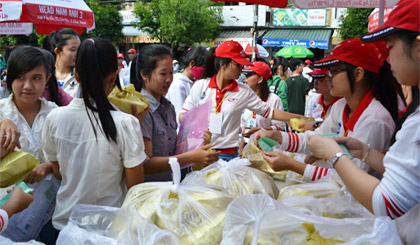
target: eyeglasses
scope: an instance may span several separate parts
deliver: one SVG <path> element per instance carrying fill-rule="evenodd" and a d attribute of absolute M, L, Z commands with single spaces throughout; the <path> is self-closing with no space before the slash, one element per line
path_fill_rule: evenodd
<path fill-rule="evenodd" d="M 242 65 L 232 60 L 231 63 L 238 67 L 238 68 L 243 69 L 244 67 L 244 65 Z"/>
<path fill-rule="evenodd" d="M 335 74 L 346 71 L 348 70 L 344 68 L 345 69 L 330 70 L 327 71 L 327 74 L 328 78 L 332 78 Z"/>

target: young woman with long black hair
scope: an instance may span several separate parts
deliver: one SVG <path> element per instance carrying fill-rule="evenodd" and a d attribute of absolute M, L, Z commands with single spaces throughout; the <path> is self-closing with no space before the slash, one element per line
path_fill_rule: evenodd
<path fill-rule="evenodd" d="M 74 77 L 73 70 L 75 63 L 77 50 L 80 44 L 80 39 L 78 34 L 75 30 L 68 28 L 63 28 L 51 33 L 45 40 L 43 45 L 44 49 L 49 50 L 54 56 L 56 61 L 55 66 L 55 73 L 59 86 L 68 94 L 74 98 L 80 98 L 81 94 L 79 83 L 78 84 Z"/>
<path fill-rule="evenodd" d="M 352 136 L 368 144 L 377 149 L 388 150 L 395 127 L 394 117 L 398 115 L 397 96 L 392 81 L 392 76 L 388 76 L 386 80 L 378 80 L 378 74 L 390 72 L 389 66 L 383 66 L 379 50 L 372 44 L 362 43 L 359 38 L 345 40 L 336 47 L 328 57 L 315 63 L 315 67 L 325 68 L 329 67 L 327 74 L 330 80 L 330 95 L 343 98 L 334 103 L 328 116 L 321 126 L 314 131 L 307 131 L 303 133 L 286 133 L 271 131 L 257 133 L 256 139 L 266 136 L 278 141 L 283 149 L 287 151 L 303 153 L 309 155 L 308 138 L 314 134 L 334 133 L 340 136 Z M 267 152 L 264 157 L 275 171 L 286 170 L 292 170 L 302 175 L 306 181 L 314 181 L 326 175 L 329 169 L 302 163 L 288 157 L 278 152 Z M 377 178 L 381 178 L 381 169 L 366 164 L 363 159 L 355 159 L 356 163 L 361 169 Z M 362 52 L 366 56 L 361 56 Z"/>
<path fill-rule="evenodd" d="M 177 128 L 176 115 L 174 107 L 164 96 L 167 92 L 172 82 L 173 77 L 172 54 L 168 47 L 161 45 L 149 45 L 142 48 L 139 53 L 136 63 L 138 79 L 142 88 L 141 93 L 144 94 L 149 101 L 150 111 L 144 118 L 141 123 L 146 153 L 150 159 L 144 163 L 145 175 L 145 181 L 166 181 L 173 180 L 168 162 L 170 157 L 176 157 L 181 166 L 188 164 L 194 163 L 205 166 L 217 161 L 219 153 L 206 151 L 214 145 L 208 144 L 189 152 L 175 155 L 176 146 Z M 189 168 L 182 168 L 182 178 L 187 174 Z"/>
<path fill-rule="evenodd" d="M 46 160 L 41 148 L 41 132 L 47 116 L 57 105 L 42 98 L 40 98 L 50 77 L 50 69 L 46 60 L 42 53 L 39 49 L 31 47 L 19 47 L 13 50 L 8 61 L 8 66 L 7 87 L 11 93 L 9 97 L 4 99 L 0 100 L 0 117 L 1 127 L 6 134 L 1 135 L 3 144 L 3 149 L 7 147 L 7 151 L 12 151 L 16 146 L 20 146 L 20 150 L 34 155 L 40 160 L 38 166 L 23 180 L 34 189 L 34 200 L 28 209 L 13 216 L 9 221 L 8 228 L 1 234 L 16 242 L 22 242 L 37 238 L 41 230 L 51 217 L 55 206 L 55 196 L 60 183 L 52 174 L 52 163 Z M 21 134 L 16 131 L 15 126 Z"/>
<path fill-rule="evenodd" d="M 62 180 L 57 195 L 57 205 L 53 217 L 53 224 L 56 229 L 62 230 L 67 223 L 73 207 L 79 203 L 95 204 L 109 206 L 120 206 L 125 196 L 126 189 L 143 182 L 144 178 L 142 164 L 147 158 L 144 148 L 139 120 L 131 115 L 115 110 L 106 97 L 118 83 L 118 74 L 117 53 L 111 42 L 103 39 L 87 39 L 82 43 L 77 52 L 75 75 L 76 80 L 80 83 L 83 98 L 74 98 L 68 106 L 55 109 L 47 118 L 42 132 L 42 141 L 43 151 L 48 159 L 52 162 L 52 168 L 55 176 Z"/>
<path fill-rule="evenodd" d="M 420 114 L 419 97 L 416 96 L 398 122 L 392 141 L 392 145 L 386 155 L 377 150 L 377 148 L 353 138 L 339 138 L 335 141 L 321 137 L 311 137 L 309 144 L 310 150 L 319 157 L 327 159 L 335 159 L 334 167 L 350 192 L 359 202 L 376 215 L 395 218 L 403 215 L 420 202 L 420 171 Z M 400 84 L 408 86 L 420 86 L 420 57 L 419 53 L 420 47 L 420 23 L 418 11 L 420 7 L 418 0 L 401 0 L 389 15 L 388 19 L 381 29 L 362 37 L 362 41 L 373 41 L 385 38 L 390 49 L 389 58 L 393 73 Z M 346 145 L 354 157 L 364 158 L 366 163 L 373 167 L 381 169 L 384 177 L 380 180 L 373 178 L 362 171 L 345 155 L 341 153 L 341 149 L 336 142 Z M 418 233 L 411 235 L 416 237 L 418 242 Z M 418 217 L 417 224 L 413 227 L 418 227 Z M 418 212 L 413 215 L 418 215 Z"/>

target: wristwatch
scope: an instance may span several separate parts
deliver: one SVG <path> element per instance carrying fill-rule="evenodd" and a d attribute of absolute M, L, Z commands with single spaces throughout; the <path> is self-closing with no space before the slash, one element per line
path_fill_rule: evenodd
<path fill-rule="evenodd" d="M 319 127 L 319 124 L 322 123 L 318 121 L 314 123 L 313 126 L 313 130 L 314 130 Z"/>
<path fill-rule="evenodd" d="M 331 161 L 330 161 L 333 167 L 334 167 L 334 166 L 342 156 L 347 155 L 347 153 L 343 152 L 339 152 L 337 153 L 332 157 Z"/>

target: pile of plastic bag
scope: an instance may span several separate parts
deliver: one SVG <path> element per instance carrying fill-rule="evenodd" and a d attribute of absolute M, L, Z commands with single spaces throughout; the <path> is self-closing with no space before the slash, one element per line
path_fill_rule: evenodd
<path fill-rule="evenodd" d="M 174 235 L 167 231 L 160 229 L 154 225 L 149 223 L 142 217 L 132 210 L 126 210 L 118 208 L 84 204 L 79 204 L 74 207 L 68 223 L 60 233 L 58 238 L 56 244 L 60 245 L 75 244 L 116 244 L 139 245 L 168 244 L 175 245 L 179 244 L 179 240 Z"/>
<path fill-rule="evenodd" d="M 109 101 L 114 105 L 120 110 L 125 113 L 132 114 L 132 105 L 136 105 L 136 113 L 139 114 L 143 112 L 147 107 L 149 103 L 147 99 L 144 95 L 135 90 L 134 84 L 130 84 L 121 90 L 117 87 L 114 88 L 108 96 Z"/>
<path fill-rule="evenodd" d="M 173 173 L 174 183 L 168 182 L 153 182 L 140 184 L 130 188 L 121 208 L 135 210 L 142 216 L 152 223 L 175 234 L 179 239 L 182 244 L 218 244 L 222 238 L 222 232 L 224 224 L 226 207 L 234 198 L 222 188 L 214 185 L 207 184 L 202 181 L 184 181 L 180 184 L 180 168 L 176 158 L 170 158 L 169 162 Z"/>
<path fill-rule="evenodd" d="M 244 195 L 262 193 L 267 194 L 276 199 L 278 196 L 279 191 L 272 178 L 263 172 L 248 166 L 252 163 L 247 159 L 235 158 L 228 162 L 221 160 L 208 166 L 200 171 L 196 171 L 188 175 L 184 181 L 185 182 L 197 182 L 203 178 L 205 183 L 206 183 L 223 187 L 230 194 L 236 198 Z"/>
<path fill-rule="evenodd" d="M 249 195 L 238 198 L 231 202 L 226 212 L 226 220 L 223 235 L 223 240 L 221 244 L 249 244 L 253 245 L 260 244 L 333 244 L 346 242 L 346 244 L 401 244 L 396 228 L 389 217 L 352 218 L 342 219 L 335 219 L 305 214 L 293 209 L 292 209 L 264 194 L 256 194 L 254 195 Z"/>

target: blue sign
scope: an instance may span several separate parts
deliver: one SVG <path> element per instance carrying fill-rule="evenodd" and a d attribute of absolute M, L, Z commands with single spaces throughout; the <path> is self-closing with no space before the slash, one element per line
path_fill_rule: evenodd
<path fill-rule="evenodd" d="M 304 47 L 309 48 L 313 48 L 328 49 L 329 43 L 329 41 L 325 40 L 309 40 L 291 39 L 287 39 L 267 38 L 263 38 L 262 41 L 262 46 L 278 46 L 285 47 L 295 45 Z"/>

